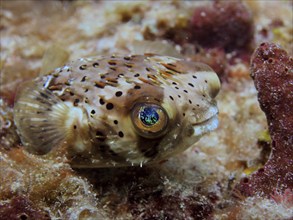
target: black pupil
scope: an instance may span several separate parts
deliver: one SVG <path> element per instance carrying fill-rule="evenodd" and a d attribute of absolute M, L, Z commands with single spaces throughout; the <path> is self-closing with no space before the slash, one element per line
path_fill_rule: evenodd
<path fill-rule="evenodd" d="M 141 108 L 139 113 L 139 117 L 142 122 L 146 125 L 149 126 L 153 125 L 157 123 L 159 119 L 159 114 L 157 112 L 157 108 L 151 107 L 143 107 L 145 108 Z"/>

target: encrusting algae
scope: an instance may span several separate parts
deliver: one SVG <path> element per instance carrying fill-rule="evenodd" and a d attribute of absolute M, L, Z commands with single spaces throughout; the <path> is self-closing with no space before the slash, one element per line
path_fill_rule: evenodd
<path fill-rule="evenodd" d="M 254 84 L 249 71 L 251 56 L 254 49 L 263 42 L 274 42 L 282 45 L 292 58 L 292 44 L 289 36 L 292 29 L 292 4 L 288 2 L 239 1 L 235 2 L 219 1 L 138 1 L 134 2 L 90 1 L 39 1 L 2 1 L 0 12 L 1 22 L 0 97 L 0 122 L 2 129 L 0 133 L 0 180 L 0 219 L 252 219 L 292 219 L 292 148 L 287 147 L 292 129 L 288 126 L 292 108 L 282 108 L 290 103 L 284 100 L 290 93 L 288 76 L 292 66 L 278 48 L 266 47 L 263 59 L 253 62 L 255 75 Z M 126 139 L 129 126 L 120 120 L 127 117 L 137 138 L 141 135 L 133 124 L 131 110 L 128 116 L 122 114 L 118 107 L 128 90 L 122 90 L 118 87 L 107 85 L 97 93 L 107 90 L 118 102 L 106 100 L 104 105 L 96 106 L 91 102 L 88 108 L 95 111 L 94 118 L 101 114 L 95 109 L 101 109 L 105 121 L 113 119 L 113 114 L 119 119 L 105 128 L 110 134 L 93 134 L 105 147 L 103 160 L 96 164 L 90 164 L 86 152 L 75 152 L 73 147 L 74 137 L 80 141 L 84 135 L 78 126 L 74 136 L 68 135 L 56 144 L 48 145 L 48 153 L 27 152 L 20 142 L 13 119 L 13 113 L 16 88 L 26 80 L 37 79 L 23 86 L 23 91 L 49 90 L 66 109 L 69 101 L 75 103 L 74 109 L 81 109 L 87 120 L 92 120 L 81 96 L 90 92 L 80 94 L 64 101 L 58 96 L 61 91 L 44 88 L 40 82 L 52 76 L 51 84 L 61 80 L 60 76 L 52 77 L 54 70 L 77 58 L 98 56 L 96 60 L 105 59 L 110 60 L 112 54 L 141 55 L 150 53 L 179 58 L 178 54 L 166 53 L 162 49 L 158 51 L 129 51 L 135 40 L 146 40 L 172 43 L 186 60 L 208 64 L 221 79 L 221 90 L 216 99 L 219 110 L 219 126 L 216 131 L 204 136 L 194 145 L 178 155 L 161 161 L 154 157 L 143 167 L 120 167 L 131 163 L 122 164 L 115 161 L 116 168 L 94 168 L 100 166 L 112 166 L 108 141 L 116 135 L 118 142 Z M 159 114 L 161 120 L 169 112 L 164 108 L 163 115 L 148 109 L 142 112 L 143 121 L 154 125 Z M 185 112 L 178 109 L 177 98 L 171 94 L 176 102 L 172 103 L 179 115 Z M 176 86 L 163 83 L 164 98 L 168 98 L 167 87 Z M 192 82 L 184 81 L 176 92 L 181 96 L 182 86 Z M 159 123 L 164 128 L 171 129 L 169 115 L 167 124 Z M 42 58 L 47 46 L 58 44 L 46 52 L 42 63 Z M 116 89 L 124 93 L 120 97 L 115 97 Z M 111 110 L 105 109 L 108 102 L 114 104 Z M 50 121 L 55 118 L 44 109 Z M 78 167 L 92 167 L 95 169 L 78 169 Z M 273 82 L 273 86 L 261 86 Z M 88 69 L 80 71 L 86 75 Z M 93 94 L 90 101 L 97 99 Z M 69 86 L 61 84 L 62 89 Z M 123 82 L 119 77 L 118 85 Z M 18 97 L 26 94 L 19 92 Z M 143 138 L 148 142 L 153 139 Z M 121 130 L 123 137 L 118 136 Z M 78 83 L 76 78 L 72 84 Z M 259 108 L 266 103 L 265 108 Z M 76 104 L 75 99 L 81 100 Z M 178 77 L 183 74 L 174 74 Z M 270 132 L 259 133 L 266 130 Z"/>
<path fill-rule="evenodd" d="M 156 55 L 151 53 L 146 53 L 142 55 L 118 56 L 106 56 L 83 58 L 56 69 L 52 72 L 24 85 L 17 94 L 14 110 L 15 123 L 23 144 L 28 151 L 37 154 L 46 154 L 53 149 L 61 148 L 66 149 L 68 158 L 73 167 L 103 167 L 138 165 L 162 161 L 177 153 L 182 152 L 198 140 L 204 134 L 216 128 L 218 124 L 218 109 L 214 99 L 220 90 L 220 82 L 216 73 L 208 66 L 202 63 L 196 63 L 173 57 Z"/>

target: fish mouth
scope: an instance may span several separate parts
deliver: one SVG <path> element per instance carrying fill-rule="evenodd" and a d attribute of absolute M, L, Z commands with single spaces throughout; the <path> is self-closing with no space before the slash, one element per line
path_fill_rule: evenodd
<path fill-rule="evenodd" d="M 218 118 L 218 113 L 217 113 L 205 120 L 200 122 L 193 125 L 194 133 L 194 135 L 199 136 L 197 135 L 202 135 L 206 133 L 210 132 L 216 129 L 217 128 L 219 123 Z"/>

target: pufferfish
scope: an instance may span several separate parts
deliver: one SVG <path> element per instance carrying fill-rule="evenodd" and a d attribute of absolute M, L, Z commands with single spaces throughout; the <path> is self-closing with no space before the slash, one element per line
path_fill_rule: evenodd
<path fill-rule="evenodd" d="M 66 155 L 72 166 L 80 168 L 123 166 L 141 165 L 161 162 L 185 150 L 196 142 L 203 135 L 217 128 L 218 124 L 218 110 L 215 99 L 220 89 L 220 82 L 216 73 L 207 65 L 173 57 L 146 53 L 142 55 L 116 56 L 103 56 L 78 59 L 59 68 L 44 76 L 40 76 L 20 89 L 16 98 L 14 114 L 15 123 L 24 146 L 31 153 L 42 155 L 47 154 L 59 148 L 65 149 Z"/>

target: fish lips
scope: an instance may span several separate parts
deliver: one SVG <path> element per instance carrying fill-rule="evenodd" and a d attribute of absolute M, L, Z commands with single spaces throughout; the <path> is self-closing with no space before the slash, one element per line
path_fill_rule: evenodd
<path fill-rule="evenodd" d="M 205 119 L 199 122 L 193 124 L 194 135 L 199 136 L 212 131 L 216 129 L 217 128 L 219 123 L 218 116 L 218 108 L 215 106 L 214 105 L 207 113 Z"/>

